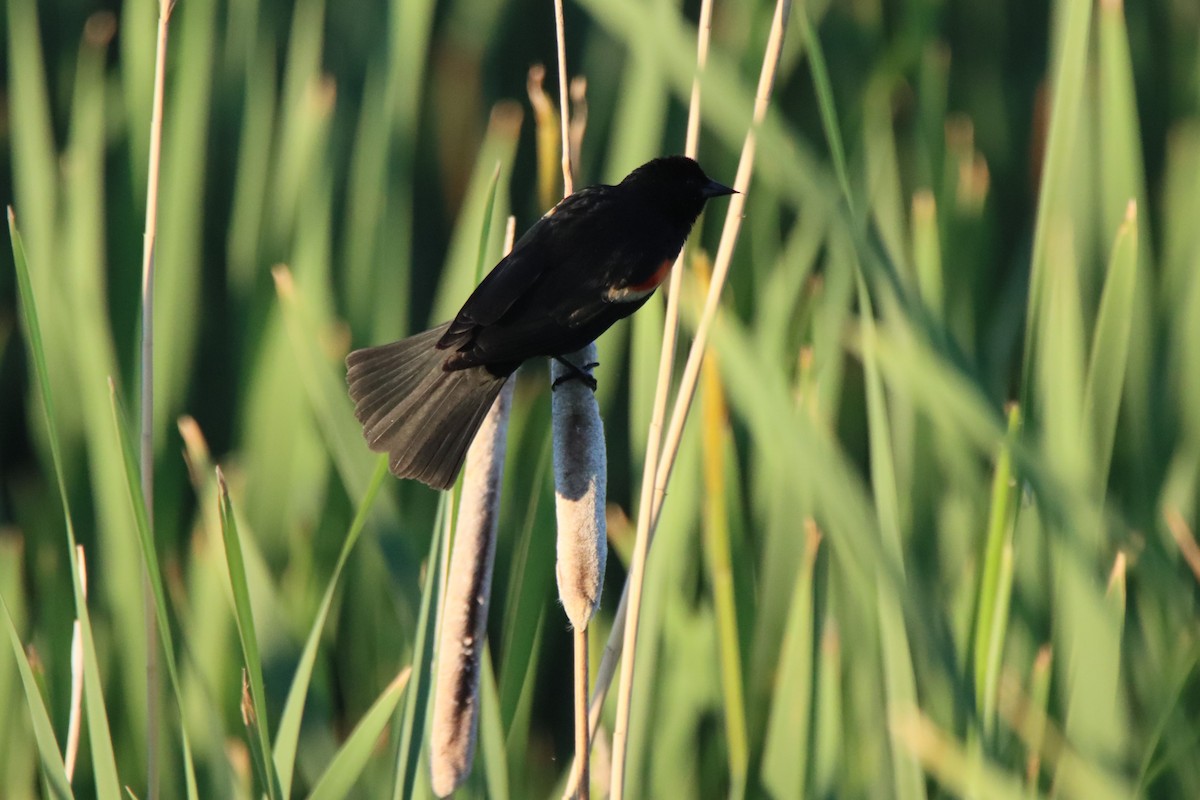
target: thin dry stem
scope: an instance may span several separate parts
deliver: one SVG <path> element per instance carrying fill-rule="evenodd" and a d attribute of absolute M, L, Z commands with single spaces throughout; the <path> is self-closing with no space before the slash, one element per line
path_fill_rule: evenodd
<path fill-rule="evenodd" d="M 572 194 L 574 185 L 570 143 L 569 100 L 565 45 L 565 26 L 562 0 L 554 0 L 560 105 L 560 115 L 562 142 L 562 166 L 564 182 L 564 197 Z"/>
<path fill-rule="evenodd" d="M 744 143 L 734 187 L 739 192 L 731 198 L 714 266 L 714 271 L 701 320 L 691 347 L 660 460 L 652 469 L 648 460 L 634 550 L 628 582 L 629 600 L 623 642 L 626 657 L 622 663 L 613 740 L 612 798 L 619 800 L 624 796 L 624 774 L 628 741 L 628 727 L 631 705 L 636 643 L 647 553 L 682 435 L 682 430 L 693 399 L 709 331 L 717 309 L 740 229 L 746 194 L 753 169 L 758 127 L 764 119 L 770 100 L 790 7 L 790 0 L 778 0 L 776 7 L 759 81 L 752 124 Z M 653 502 L 647 502 L 646 484 L 653 477 Z"/>
<path fill-rule="evenodd" d="M 653 483 L 651 479 L 657 472 L 663 424 L 670 387 L 678 330 L 679 302 L 685 253 L 681 252 L 672 270 L 666 300 L 663 337 L 654 399 L 648 433 L 640 508 L 649 507 Z M 593 739 L 597 733 L 602 708 L 620 657 L 626 625 L 630 580 L 627 580 L 622 590 L 613 625 L 601 657 L 589 711 L 589 733 Z M 702 76 L 707 63 L 711 30 L 712 0 L 702 0 L 698 24 L 697 47 L 697 66 L 691 92 L 684 155 L 697 159 L 701 114 L 701 88 Z M 573 779 L 568 786 L 568 793 L 572 793 L 576 785 Z"/>
<path fill-rule="evenodd" d="M 157 36 L 148 164 L 148 176 L 142 272 L 142 319 L 140 400 L 141 418 L 140 441 L 140 471 L 148 524 L 153 536 L 153 468 L 154 462 L 153 439 L 153 374 L 154 258 L 156 238 L 166 60 L 169 22 L 173 5 L 172 0 L 160 0 Z M 158 642 L 157 626 L 149 577 L 143 565 L 143 599 L 146 645 L 147 755 L 147 799 L 154 800 L 158 795 Z"/>
<path fill-rule="evenodd" d="M 77 619 L 73 622 L 71 650 L 71 671 L 72 675 L 69 720 L 64 762 L 68 782 L 72 781 L 78 753 L 81 729 L 82 698 L 84 679 L 84 664 L 81 622 Z M 77 545 L 76 550 L 80 581 L 84 602 L 87 602 L 87 569 L 83 545 Z"/>
<path fill-rule="evenodd" d="M 575 744 L 576 753 L 586 754 L 590 753 L 590 743 L 588 719 L 588 632 L 586 628 L 575 628 L 574 635 L 575 685 L 574 690 Z M 589 758 L 576 758 L 572 778 L 578 789 L 575 795 L 578 800 L 590 800 L 590 788 Z"/>

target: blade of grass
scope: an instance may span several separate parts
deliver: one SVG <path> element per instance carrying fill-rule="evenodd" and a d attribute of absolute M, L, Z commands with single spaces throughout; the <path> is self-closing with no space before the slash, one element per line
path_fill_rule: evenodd
<path fill-rule="evenodd" d="M 66 524 L 68 559 L 71 568 L 76 616 L 80 624 L 84 656 L 85 701 L 92 761 L 98 799 L 103 800 L 119 800 L 120 788 L 107 710 L 105 705 L 93 632 L 76 556 L 76 542 L 57 431 L 53 399 L 38 313 L 24 247 L 16 225 L 15 215 L 10 205 L 8 209 L 8 221 L 21 306 L 24 336 L 35 368 L 54 466 L 55 475 Z"/>
<path fill-rule="evenodd" d="M 192 377 L 203 304 L 196 301 L 202 296 L 203 242 L 205 227 L 205 181 L 209 171 L 209 133 L 212 117 L 213 70 L 217 4 L 214 0 L 189 0 L 176 7 L 177 19 L 171 47 L 174 60 L 187 68 L 171 71 L 170 107 L 164 110 L 162 154 L 162 172 L 169 178 L 162 183 L 158 207 L 159 238 L 154 258 L 157 266 L 154 283 L 154 418 L 169 421 L 179 412 Z M 157 425 L 153 433 L 156 450 L 163 448 L 170 425 Z"/>
<path fill-rule="evenodd" d="M 1066 202 L 1069 189 L 1071 154 L 1075 146 L 1080 106 L 1086 80 L 1087 59 L 1093 3 L 1088 0 L 1065 0 L 1059 3 L 1052 60 L 1051 103 L 1045 152 L 1040 181 L 1038 206 L 1031 257 L 1028 308 L 1033 312 L 1028 315 L 1025 331 L 1020 406 L 1031 410 L 1036 372 L 1035 359 L 1039 350 L 1040 316 L 1049 268 L 1051 239 L 1067 220 Z"/>
<path fill-rule="evenodd" d="M 891 724 L 895 736 L 938 781 L 955 795 L 1017 800 L 1032 796 L 1025 793 L 1019 777 L 1003 770 L 997 766 L 969 753 L 964 746 L 939 729 L 927 718 L 918 714 L 893 716 Z"/>
<path fill-rule="evenodd" d="M 272 800 L 280 800 L 283 796 L 278 773 L 270 756 L 271 751 L 262 665 L 239 533 L 232 503 L 223 473 L 219 466 L 216 471 L 218 484 L 221 524 L 230 581 L 233 593 L 235 614 L 244 663 L 243 717 L 250 729 L 247 734 L 255 740 L 251 742 L 252 751 L 256 751 L 263 784 L 261 788 Z"/>
<path fill-rule="evenodd" d="M 124 474 L 135 521 L 145 575 L 145 589 L 149 591 L 150 612 L 155 616 L 155 641 L 147 642 L 148 646 L 157 649 L 160 637 L 170 683 L 181 718 L 179 727 L 183 753 L 185 781 L 189 800 L 196 800 L 198 793 L 191 746 L 186 723 L 182 718 L 184 712 L 183 695 L 175 654 L 175 647 L 171 630 L 163 578 L 159 566 L 159 559 L 149 516 L 149 507 L 144 498 L 138 472 L 139 468 L 126 422 L 117 397 L 115 385 L 110 378 L 109 385 L 111 411 L 115 430 L 123 458 Z"/>
<path fill-rule="evenodd" d="M 538 639 L 550 595 L 554 550 L 552 506 L 545 501 L 551 455 L 549 422 L 544 408 L 543 413 L 532 412 L 524 421 L 525 430 L 512 429 L 513 443 L 528 442 L 517 460 L 521 463 L 536 463 L 527 481 L 519 472 L 509 472 L 513 496 L 529 498 L 512 550 L 504 607 L 502 651 L 499 691 L 500 714 L 508 752 L 509 771 L 515 777 L 527 761 L 524 748 L 528 745 L 527 731 L 518 725 L 523 721 L 521 710 L 528 712 L 538 670 Z M 531 428 L 538 433 L 526 433 Z"/>
<path fill-rule="evenodd" d="M 811 519 L 806 524 L 806 546 L 801 569 L 797 577 L 787 620 L 762 755 L 762 786 L 776 797 L 808 797 L 806 789 L 817 743 L 813 723 L 813 710 L 816 698 L 815 620 L 817 600 L 814 576 L 821 534 Z"/>
<path fill-rule="evenodd" d="M 817 666 L 817 685 L 814 694 L 815 711 L 814 715 L 811 796 L 830 797 L 836 795 L 839 778 L 838 771 L 845 760 L 845 728 L 842 722 L 845 718 L 844 693 L 845 677 L 843 673 L 841 636 L 831 614 L 827 610 L 824 616 Z"/>
<path fill-rule="evenodd" d="M 1020 430 L 1020 412 L 1015 403 L 1008 411 L 1008 438 L 998 451 L 991 490 L 991 499 L 979 591 L 973 651 L 976 707 L 986 737 L 994 736 L 996 720 L 996 697 L 1008 623 L 1008 614 L 1012 588 L 1012 561 L 1013 533 L 1017 514 L 1018 488 L 1013 472 L 1011 447 Z"/>
<path fill-rule="evenodd" d="M 1136 288 L 1138 281 L 1138 221 L 1136 204 L 1131 200 L 1114 242 L 1095 326 L 1083 398 L 1084 417 L 1090 427 L 1092 443 L 1093 481 L 1102 498 L 1107 483 L 1117 429 L 1117 424 L 1134 322 Z"/>
<path fill-rule="evenodd" d="M 893 449 L 892 432 L 875 346 L 876 330 L 871 300 L 861 270 L 856 276 L 862 338 L 862 360 L 866 386 L 871 481 L 882 546 L 889 554 L 888 561 L 897 565 L 902 576 L 899 591 L 904 591 L 903 543 L 896 472 Z M 884 680 L 889 714 L 914 713 L 917 709 L 916 686 L 911 653 L 902 608 L 894 602 L 885 582 L 881 581 L 877 599 L 877 609 L 883 655 Z M 893 736 L 891 743 L 894 793 L 897 798 L 922 798 L 926 796 L 923 777 L 916 761 Z"/>
<path fill-rule="evenodd" d="M 411 667 L 405 667 L 363 716 L 316 783 L 309 795 L 309 800 L 335 800 L 349 796 L 355 784 L 377 746 L 408 684 Z"/>
<path fill-rule="evenodd" d="M 376 264 L 376 286 L 380 297 L 400 297 L 411 293 L 414 256 L 414 210 L 418 188 L 416 174 L 421 152 L 417 142 L 422 123 L 421 103 L 428 81 L 427 72 L 436 4 L 433 0 L 392 0 L 390 16 L 392 45 L 389 49 L 386 86 L 390 109 L 392 134 L 389 141 L 383 143 L 392 153 L 394 176 L 391 180 L 381 251 L 394 257 L 395 263 Z M 376 304 L 372 341 L 389 341 L 410 330 L 408 312 L 395 313 L 389 304 Z"/>
<path fill-rule="evenodd" d="M 912 222 L 913 261 L 915 267 L 917 287 L 923 301 L 937 319 L 941 319 L 944 313 L 945 292 L 938 222 L 938 211 L 934 194 L 928 190 L 921 190 L 913 196 L 911 216 Z"/>
<path fill-rule="evenodd" d="M 424 571 L 425 584 L 423 588 L 412 660 L 411 690 L 406 695 L 404 709 L 400 723 L 400 734 L 393 796 L 394 800 L 407 800 L 413 796 L 420 767 L 420 758 L 432 696 L 430 689 L 436 630 L 436 612 L 445 570 L 446 549 L 442 544 L 449 535 L 450 518 L 449 507 L 449 493 L 440 493 L 438 510 Z"/>
<path fill-rule="evenodd" d="M 36 680 L 10 613 L 7 602 L 0 595 L 0 608 L 3 612 L 5 625 L 16 662 L 32 722 L 43 778 L 52 796 L 57 800 L 68 800 L 74 797 L 50 718 Z"/>
<path fill-rule="evenodd" d="M 716 619 L 724 718 L 730 776 L 730 798 L 741 798 L 747 794 L 749 750 L 743 679 L 732 570 L 727 478 L 727 452 L 732 450 L 732 436 L 715 356 L 710 355 L 703 368 L 703 392 L 701 401 L 705 498 L 704 539 L 712 598 Z"/>
<path fill-rule="evenodd" d="M 271 164 L 272 131 L 276 116 L 276 89 L 278 81 L 274 46 L 260 45 L 246 64 L 244 96 L 245 107 L 254 111 L 244 116 L 237 151 L 239 155 L 234 180 L 230 222 L 225 240 L 231 295 L 243 299 L 253 290 L 259 267 L 259 255 L 266 228 L 264 224 Z"/>
<path fill-rule="evenodd" d="M 6 4 L 8 47 L 8 74 L 7 87 L 9 108 L 20 112 L 11 115 L 12 177 L 16 196 L 21 202 L 23 226 L 27 228 L 32 250 L 40 263 L 55 264 L 56 212 L 58 201 L 58 155 L 56 151 L 42 45 L 43 38 L 38 23 L 38 4 L 29 0 L 14 0 Z M 48 292 L 48 284 L 42 283 L 38 287 L 41 292 Z M 45 281 L 50 278 L 47 273 L 39 279 Z"/>
<path fill-rule="evenodd" d="M 485 774 L 487 797 L 491 800 L 508 800 L 510 783 L 507 762 L 505 737 L 500 714 L 499 696 L 489 647 L 484 648 L 480 686 L 480 713 L 479 736 L 481 759 Z"/>
<path fill-rule="evenodd" d="M 65 356 L 77 383 L 71 405 L 80 416 L 98 535 L 96 561 L 103 565 L 103 579 L 97 584 L 99 603 L 110 610 L 112 622 L 121 631 L 142 631 L 142 635 L 123 637 L 122 666 L 116 674 L 122 704 L 133 719 L 130 732 L 120 738 L 149 763 L 160 742 L 151 747 L 148 732 L 153 728 L 150 711 L 162 689 L 156 674 L 156 638 L 147 634 L 154 615 L 148 588 L 141 593 L 129 589 L 142 584 L 143 575 L 136 537 L 127 535 L 136 528 L 121 464 L 120 444 L 112 437 L 112 413 L 107 381 L 120 370 L 112 330 L 108 281 L 105 184 L 106 124 L 110 113 L 106 105 L 105 68 L 109 44 L 116 31 L 113 17 L 102 13 L 91 16 L 85 25 L 75 70 L 67 151 L 64 155 L 71 165 L 71 179 L 64 181 L 61 226 L 62 280 L 50 318 L 70 319 L 71 342 Z"/>
<path fill-rule="evenodd" d="M 829 148 L 838 185 L 841 190 L 843 199 L 853 214 L 854 204 L 847 170 L 844 146 L 842 142 L 833 93 L 828 71 L 819 38 L 815 34 L 809 21 L 806 8 L 803 8 L 798 18 L 803 39 L 808 49 L 812 77 L 820 111 L 821 120 Z"/>
<path fill-rule="evenodd" d="M 1144 152 L 1129 37 L 1124 14 L 1124 2 L 1099 2 L 1097 12 L 1097 87 L 1099 163 L 1105 164 L 1099 175 L 1101 192 L 1100 247 L 1109 245 L 1108 239 L 1117 235 L 1128 213 L 1130 199 L 1135 202 L 1138 218 L 1137 227 L 1144 231 L 1151 231 L 1143 156 Z M 1155 414 L 1152 403 L 1156 370 L 1154 332 L 1150 321 L 1153 317 L 1153 274 L 1149 268 L 1154 262 L 1152 235 L 1141 235 L 1137 237 L 1136 259 L 1139 265 L 1130 300 L 1134 323 L 1129 333 L 1124 400 L 1127 411 L 1123 419 L 1123 439 L 1131 444 L 1140 464 L 1132 470 L 1138 494 L 1151 495 L 1145 478 L 1152 470 L 1152 420 Z"/>
<path fill-rule="evenodd" d="M 322 633 L 332 605 L 341 574 L 374 506 L 375 500 L 388 474 L 386 458 L 378 458 L 375 472 L 359 505 L 331 574 L 316 615 L 311 626 L 287 696 L 276 734 L 273 756 L 279 776 L 281 789 L 284 797 L 290 796 L 302 718 Z M 314 797 L 319 787 L 319 783 L 314 789 Z M 396 693 L 397 700 L 403 686 Z"/>
<path fill-rule="evenodd" d="M 0 792 L 16 795 L 33 785 L 40 769 L 38 747 L 31 716 L 27 718 L 20 714 L 18 707 L 27 704 L 23 684 L 19 674 L 19 659 L 10 660 L 0 654 L 0 708 L 13 709 L 10 723 L 0 729 Z M 11 530 L 0 534 L 0 599 L 7 598 L 12 602 L 7 611 L 16 630 L 22 630 L 29 619 L 29 591 L 32 584 L 27 580 L 24 555 L 29 544 L 28 537 Z M 73 716 L 82 717 L 82 653 L 80 649 L 77 681 L 80 687 L 80 696 L 71 698 Z M 74 645 L 71 671 L 76 672 Z M 79 635 L 75 624 L 72 645 Z M 77 678 L 72 675 L 72 695 Z M 67 747 L 69 748 L 71 732 L 68 727 Z M 10 320 L 9 327 L 15 324 L 15 320 Z M 48 788 L 43 794 L 50 796 Z"/>
<path fill-rule="evenodd" d="M 505 219 L 508 215 L 506 196 L 523 115 L 520 107 L 510 101 L 495 105 L 490 118 L 486 135 L 480 146 L 463 205 L 459 212 L 433 308 L 431 321 L 435 322 L 452 318 L 474 287 L 481 252 L 499 253 Z M 480 233 L 486 225 L 490 237 L 485 248 L 480 243 Z M 485 221 L 484 216 L 490 210 L 491 219 Z M 499 165 L 498 177 L 495 169 Z"/>
<path fill-rule="evenodd" d="M 295 369 L 306 391 L 308 402 L 339 476 L 347 492 L 352 496 L 366 496 L 378 479 L 380 459 L 362 446 L 361 433 L 352 413 L 352 405 L 346 392 L 340 359 L 330 359 L 318 336 L 325 325 L 313 308 L 310 299 L 297 284 L 290 269 L 278 265 L 272 272 L 284 325 L 293 355 Z M 394 498 L 387 492 L 379 497 L 378 515 L 389 520 L 398 520 L 400 516 Z"/>

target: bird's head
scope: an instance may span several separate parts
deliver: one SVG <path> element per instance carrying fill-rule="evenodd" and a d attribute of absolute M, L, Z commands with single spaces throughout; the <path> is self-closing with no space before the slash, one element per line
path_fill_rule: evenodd
<path fill-rule="evenodd" d="M 657 206 L 691 224 L 699 214 L 708 199 L 736 193 L 735 190 L 709 178 L 694 159 L 684 156 L 669 156 L 652 160 L 634 170 L 623 180 L 621 185 L 635 190 L 651 200 Z"/>

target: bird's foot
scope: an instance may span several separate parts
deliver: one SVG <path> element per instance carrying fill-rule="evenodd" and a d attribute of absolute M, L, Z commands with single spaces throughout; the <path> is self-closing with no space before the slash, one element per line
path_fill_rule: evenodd
<path fill-rule="evenodd" d="M 561 357 L 553 358 L 568 369 L 568 374 L 559 377 L 552 382 L 552 391 L 556 390 L 559 385 L 571 380 L 578 380 L 594 392 L 598 389 L 598 384 L 595 378 L 590 374 L 590 370 L 599 366 L 599 362 L 592 362 L 580 367 Z"/>

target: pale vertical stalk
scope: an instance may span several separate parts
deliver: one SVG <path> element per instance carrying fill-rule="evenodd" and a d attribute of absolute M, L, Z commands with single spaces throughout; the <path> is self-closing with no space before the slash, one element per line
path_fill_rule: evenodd
<path fill-rule="evenodd" d="M 157 216 L 168 27 L 173 4 L 172 0 L 160 0 L 159 11 L 150 133 L 141 294 L 142 314 L 140 410 L 140 465 L 142 489 L 145 500 L 148 524 L 153 532 L 153 472 L 154 460 L 153 437 L 153 321 L 154 257 L 157 228 Z M 143 565 L 143 600 L 145 617 L 147 702 L 147 797 L 152 800 L 158 796 L 158 640 L 152 593 L 147 572 Z"/>
<path fill-rule="evenodd" d="M 669 393 L 677 339 L 679 307 L 684 252 L 681 251 L 672 270 L 666 300 L 663 338 L 656 387 L 648 433 L 640 508 L 649 504 L 653 482 L 651 478 L 656 474 L 663 423 Z M 601 711 L 619 659 L 625 630 L 629 583 L 628 579 L 622 592 L 610 634 L 601 657 L 589 710 L 589 732 L 594 737 L 598 729 Z M 707 61 L 711 30 L 712 0 L 702 0 L 698 23 L 696 69 L 691 91 L 685 143 L 685 155 L 697 159 L 701 114 L 701 89 L 702 77 Z M 568 794 L 574 789 L 574 782 L 568 784 Z"/>
<path fill-rule="evenodd" d="M 560 107 L 560 118 L 562 142 L 562 167 L 564 183 L 564 198 L 573 193 L 573 170 L 571 158 L 568 84 L 565 47 L 565 26 L 562 0 L 554 0 Z"/>
<path fill-rule="evenodd" d="M 619 800 L 624 796 L 624 780 L 639 614 L 645 575 L 645 563 L 650 541 L 681 439 L 683 427 L 692 403 L 710 328 L 715 317 L 739 232 L 756 149 L 757 129 L 765 117 L 772 91 L 790 6 L 789 0 L 778 0 L 762 66 L 751 126 L 745 139 L 734 186 L 738 193 L 731 198 L 714 266 L 714 270 L 700 323 L 690 349 L 679 391 L 676 398 L 666 439 L 663 445 L 661 461 L 648 453 L 642 498 L 628 584 L 629 599 L 623 637 L 624 659 L 621 664 L 616 721 L 613 737 L 612 799 Z M 652 501 L 648 502 L 647 483 L 652 483 Z"/>
<path fill-rule="evenodd" d="M 64 761 L 65 771 L 68 782 L 72 782 L 78 753 L 81 727 L 84 662 L 81 623 L 77 618 L 73 624 L 71 650 L 71 668 L 72 676 L 68 730 Z M 76 549 L 80 583 L 85 603 L 87 596 L 87 576 L 85 554 L 82 545 L 77 545 Z"/>
<path fill-rule="evenodd" d="M 466 455 L 460 507 L 445 585 L 437 651 L 437 671 L 430 740 L 432 788 L 439 797 L 448 796 L 466 779 L 472 764 L 478 729 L 480 672 L 485 643 L 508 426 L 515 381 L 510 377 L 493 403 Z M 509 216 L 503 253 L 511 251 L 515 233 L 515 219 Z"/>
<path fill-rule="evenodd" d="M 790 0 L 778 0 L 767 45 L 757 91 L 752 124 L 745 139 L 734 184 L 737 193 L 731 197 L 713 268 L 713 273 L 702 314 L 692 343 L 674 407 L 656 480 L 653 522 L 657 524 L 662 501 L 679 446 L 683 429 L 693 398 L 711 327 L 716 315 L 742 222 L 746 196 L 753 171 L 757 140 L 757 130 L 763 121 L 769 106 L 791 4 Z"/>
<path fill-rule="evenodd" d="M 556 574 L 560 599 L 573 627 L 574 649 L 575 766 L 569 779 L 577 788 L 576 797 L 585 800 L 590 797 L 588 758 L 589 753 L 587 627 L 600 601 L 607 550 L 604 508 L 607 470 L 603 427 L 594 393 L 579 381 L 558 382 L 569 373 L 557 360 L 551 363 L 551 377 L 555 384 L 552 402 L 557 525 L 558 529 Z M 570 114 L 562 0 L 554 0 L 555 11 L 564 198 L 574 191 L 572 153 L 581 141 L 585 123 L 585 104 L 577 102 L 578 115 Z M 586 370 L 595 360 L 595 343 L 566 358 Z M 576 80 L 572 85 L 578 99 L 582 102 L 585 84 Z"/>
<path fill-rule="evenodd" d="M 588 650 L 588 633 L 586 628 L 581 629 L 577 628 L 574 632 L 574 654 L 575 674 L 574 697 L 575 741 L 576 753 L 583 754 L 583 758 L 576 758 L 572 775 L 572 779 L 577 787 L 576 797 L 580 800 L 590 800 L 590 734 L 588 722 L 589 659 Z"/>

